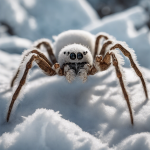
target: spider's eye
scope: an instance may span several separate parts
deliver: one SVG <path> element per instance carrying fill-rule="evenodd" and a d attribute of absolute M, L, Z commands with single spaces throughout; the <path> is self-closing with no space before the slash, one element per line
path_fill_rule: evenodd
<path fill-rule="evenodd" d="M 78 54 L 77 52 L 77 57 L 79 60 L 83 58 L 83 54 L 79 52 Z"/>
<path fill-rule="evenodd" d="M 76 54 L 75 53 L 71 53 L 70 55 L 70 59 L 74 60 L 75 58 L 76 60 Z"/>

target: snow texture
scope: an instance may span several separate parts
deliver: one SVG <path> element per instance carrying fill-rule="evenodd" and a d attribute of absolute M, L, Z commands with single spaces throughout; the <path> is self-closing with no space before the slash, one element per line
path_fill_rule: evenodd
<path fill-rule="evenodd" d="M 10 25 L 14 32 L 15 36 L 10 35 L 0 23 L 0 117 L 0 150 L 42 150 L 46 150 L 50 149 L 57 150 L 150 150 L 150 100 L 145 101 L 145 96 L 142 89 L 141 83 L 137 75 L 133 73 L 133 69 L 122 67 L 121 71 L 123 72 L 127 90 L 129 92 L 131 105 L 134 112 L 134 126 L 131 125 L 129 113 L 126 102 L 123 96 L 113 65 L 106 71 L 100 72 L 93 76 L 88 76 L 87 81 L 83 84 L 81 80 L 77 78 L 71 83 L 68 83 L 64 77 L 56 76 L 51 77 L 47 76 L 35 65 L 31 70 L 28 82 L 24 89 L 24 96 L 22 101 L 17 100 L 18 104 L 11 115 L 11 119 L 9 123 L 6 122 L 6 117 L 7 109 L 14 91 L 10 87 L 10 82 L 15 71 L 17 70 L 24 55 L 21 59 L 22 49 L 27 49 L 35 43 L 31 42 L 40 38 L 48 38 L 52 40 L 53 34 L 55 40 L 53 45 L 54 53 L 58 55 L 60 49 L 64 47 L 66 43 L 74 44 L 72 38 L 64 39 L 60 38 L 64 34 L 58 34 L 65 30 L 82 29 L 91 32 L 83 39 L 89 49 L 93 49 L 95 37 L 100 32 L 105 32 L 115 37 L 119 41 L 125 41 L 129 47 L 135 51 L 136 57 L 131 49 L 128 50 L 133 54 L 135 62 L 138 62 L 147 82 L 148 92 L 150 96 L 150 46 L 149 31 L 146 25 L 148 16 L 144 10 L 138 6 L 117 14 L 106 17 L 98 21 L 94 11 L 86 1 L 79 1 L 68 0 L 60 1 L 44 0 L 44 2 L 39 0 L 0 0 L 0 22 L 3 21 Z M 119 61 L 120 68 L 124 63 L 119 50 L 113 50 Z M 22 70 L 16 83 L 16 86 L 22 76 L 23 70 Z M 20 65 L 23 67 L 32 54 L 29 54 L 24 64 Z M 45 49 L 41 47 L 41 52 L 45 53 Z M 125 65 L 130 61 L 125 60 Z M 75 41 L 76 44 L 81 44 Z M 106 42 L 102 40 L 101 43 Z M 28 53 L 27 50 L 24 54 Z"/>

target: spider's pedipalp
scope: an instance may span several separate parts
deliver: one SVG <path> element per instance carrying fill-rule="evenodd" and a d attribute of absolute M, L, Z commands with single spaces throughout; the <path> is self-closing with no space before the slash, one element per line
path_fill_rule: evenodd
<path fill-rule="evenodd" d="M 90 70 L 90 65 L 89 64 L 85 64 L 83 68 L 81 69 L 80 70 L 78 73 L 79 78 L 81 79 L 83 83 L 86 82 L 89 70 Z"/>
<path fill-rule="evenodd" d="M 27 78 L 27 77 L 29 70 L 32 66 L 33 61 L 35 61 L 41 70 L 46 74 L 50 76 L 52 76 L 56 74 L 56 73 L 46 61 L 41 57 L 37 54 L 36 53 L 32 53 L 32 52 L 33 51 L 36 51 L 36 49 L 34 49 L 31 51 L 30 51 L 31 53 L 26 53 L 27 54 L 24 58 L 19 68 L 19 71 L 17 77 L 17 83 L 14 89 L 14 91 L 11 102 L 9 106 L 8 112 L 7 115 L 7 123 L 9 120 L 10 116 L 14 103 L 20 95 L 20 93 L 22 89 L 26 82 Z"/>
<path fill-rule="evenodd" d="M 65 65 L 64 69 L 64 73 L 68 82 L 70 83 L 75 79 L 76 75 L 74 70 L 72 69 L 70 69 L 69 65 Z"/>

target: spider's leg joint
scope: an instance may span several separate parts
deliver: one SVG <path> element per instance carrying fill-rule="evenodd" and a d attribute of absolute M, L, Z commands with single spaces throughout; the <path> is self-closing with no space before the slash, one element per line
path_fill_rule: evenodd
<path fill-rule="evenodd" d="M 52 67 L 53 71 L 54 69 L 56 73 L 59 74 L 60 68 L 60 67 L 59 63 L 55 63 Z"/>
<path fill-rule="evenodd" d="M 101 62 L 102 60 L 102 56 L 100 55 L 96 55 L 96 62 Z"/>
<path fill-rule="evenodd" d="M 95 67 L 97 71 L 101 71 L 100 64 L 102 60 L 102 56 L 101 55 L 97 55 L 95 59 L 94 66 Z M 93 69 L 95 70 L 94 67 Z"/>

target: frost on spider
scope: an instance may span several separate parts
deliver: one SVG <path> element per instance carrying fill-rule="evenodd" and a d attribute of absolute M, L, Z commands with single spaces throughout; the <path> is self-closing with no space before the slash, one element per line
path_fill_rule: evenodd
<path fill-rule="evenodd" d="M 13 88 L 12 97 L 15 93 L 16 91 L 19 86 L 19 84 L 25 72 L 26 68 L 26 66 L 29 61 L 33 55 L 37 55 L 33 53 L 29 53 L 34 49 L 30 49 L 25 51 L 24 52 L 22 55 L 22 61 L 19 67 L 19 72 L 15 81 L 15 83 Z M 27 75 L 24 85 L 22 86 L 17 98 L 14 104 L 12 112 L 13 110 L 14 112 L 16 108 L 19 103 L 23 98 L 24 94 L 24 90 L 25 86 L 27 83 L 27 82 L 29 75 Z M 12 99 L 12 98 L 11 96 L 11 101 Z"/>
<path fill-rule="evenodd" d="M 79 78 L 81 79 L 83 83 L 86 82 L 88 76 L 87 73 L 89 71 L 90 67 L 88 64 L 85 64 L 82 70 L 81 68 L 78 74 Z"/>
<path fill-rule="evenodd" d="M 81 45 L 81 44 L 88 47 L 91 51 L 92 55 L 93 55 L 95 44 L 95 36 L 92 34 L 88 32 L 81 30 L 70 30 L 63 32 L 58 35 L 55 42 L 53 43 L 54 45 L 54 52 L 56 56 L 57 59 L 60 51 L 60 50 L 64 48 L 65 46 L 74 44 L 75 43 Z"/>
<path fill-rule="evenodd" d="M 73 69 L 70 69 L 70 68 L 67 64 L 64 68 L 64 73 L 66 74 L 66 78 L 69 83 L 70 83 L 75 79 L 76 75 Z"/>
<path fill-rule="evenodd" d="M 61 66 L 66 63 L 76 63 L 81 62 L 79 63 L 83 62 L 86 62 L 91 65 L 93 64 L 93 58 L 91 53 L 89 49 L 86 47 L 82 45 L 76 44 L 70 44 L 72 45 L 65 46 L 60 52 L 58 58 L 58 62 L 60 65 Z M 82 56 L 84 57 L 80 60 L 77 59 L 73 60 L 70 59 L 70 53 L 75 53 L 77 55 L 78 52 L 83 53 L 83 52 L 87 52 L 87 54 Z"/>
<path fill-rule="evenodd" d="M 104 32 L 101 32 L 97 34 L 96 37 L 100 36 L 101 34 L 102 36 L 102 37 L 99 41 L 98 49 L 97 54 L 99 54 L 102 48 L 103 44 L 107 42 L 108 40 L 111 41 L 109 40 L 113 41 L 116 40 L 115 37 L 112 36 Z M 105 37 L 109 38 L 107 39 L 103 38 Z M 107 51 L 108 51 L 108 50 L 107 49 Z"/>
<path fill-rule="evenodd" d="M 133 63 L 135 63 L 135 64 L 140 71 L 145 82 L 147 82 L 144 76 L 144 73 L 143 73 L 141 68 L 139 64 L 138 65 L 137 57 L 134 50 L 132 48 L 128 48 L 130 47 L 124 42 L 120 41 L 113 41 L 113 44 L 111 46 L 112 48 L 115 44 L 119 44 L 123 47 L 131 54 L 132 59 L 131 62 L 133 59 Z M 131 64 L 132 71 L 133 69 L 134 71 L 133 71 L 135 76 L 137 76 L 136 72 L 135 71 L 133 67 L 132 66 Z M 143 90 L 144 93 L 144 89 L 141 83 L 141 87 Z"/>
<path fill-rule="evenodd" d="M 99 32 L 96 36 L 96 37 L 100 35 L 102 35 L 108 37 L 109 41 L 110 39 L 115 40 L 115 36 L 114 38 L 113 36 L 108 34 L 105 32 Z"/>
<path fill-rule="evenodd" d="M 121 55 L 119 50 L 111 50 L 110 53 L 113 52 L 114 53 L 116 58 L 117 58 L 119 68 L 121 72 L 123 80 L 124 80 L 125 86 L 127 85 L 125 73 L 123 69 L 122 65 L 124 65 L 124 60 L 122 56 Z M 126 89 L 127 89 L 127 88 L 126 87 Z"/>
<path fill-rule="evenodd" d="M 115 41 L 114 39 L 112 46 L 111 44 L 111 47 L 115 46 L 115 44 L 119 44 L 123 47 L 129 52 L 130 52 L 130 53 L 132 57 L 134 62 L 137 66 L 139 69 L 139 63 L 138 65 L 137 57 L 134 50 L 131 48 L 130 49 L 126 42 L 119 41 Z"/>
<path fill-rule="evenodd" d="M 87 77 L 87 71 L 84 69 L 80 69 L 80 73 L 79 71 L 78 75 L 84 84 L 85 81 L 86 83 Z"/>

